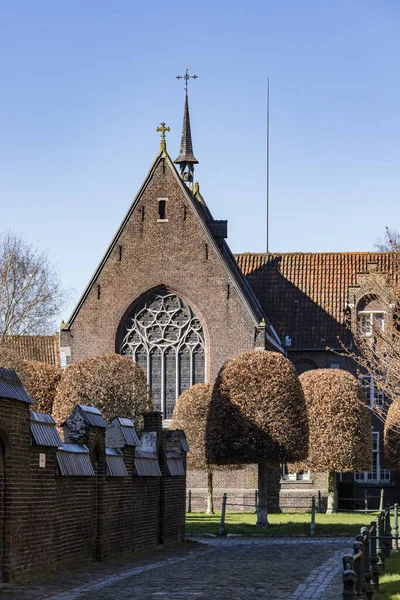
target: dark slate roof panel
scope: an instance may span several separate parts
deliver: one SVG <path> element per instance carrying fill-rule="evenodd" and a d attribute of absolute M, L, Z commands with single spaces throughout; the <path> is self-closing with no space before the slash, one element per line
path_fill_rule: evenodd
<path fill-rule="evenodd" d="M 85 446 L 81 446 L 74 444 L 63 444 L 58 449 L 56 456 L 61 475 L 66 476 L 94 476 L 95 472 L 91 463 L 88 450 Z"/>
<path fill-rule="evenodd" d="M 100 410 L 92 406 L 78 405 L 82 412 L 87 423 L 92 426 L 106 428 L 108 427 L 108 425 L 101 415 Z"/>
<path fill-rule="evenodd" d="M 169 456 L 171 457 L 167 457 L 167 465 L 169 472 L 171 476 L 183 476 L 185 475 L 185 471 L 183 461 L 181 457 L 177 456 Z"/>
<path fill-rule="evenodd" d="M 30 429 L 34 440 L 37 445 L 45 446 L 58 447 L 62 445 L 62 441 L 57 429 L 54 419 L 49 415 L 30 411 L 31 418 Z"/>
<path fill-rule="evenodd" d="M 129 475 L 124 462 L 123 457 L 122 451 L 118 449 L 106 448 L 106 475 L 113 477 L 125 477 Z"/>
<path fill-rule="evenodd" d="M 0 368 L 0 398 L 12 399 L 22 401 L 31 405 L 32 401 L 31 399 L 22 385 L 22 383 L 16 372 L 10 369 Z"/>
<path fill-rule="evenodd" d="M 135 465 L 138 476 L 145 476 L 156 477 L 161 476 L 161 473 L 155 452 L 149 452 L 136 449 L 135 454 Z"/>

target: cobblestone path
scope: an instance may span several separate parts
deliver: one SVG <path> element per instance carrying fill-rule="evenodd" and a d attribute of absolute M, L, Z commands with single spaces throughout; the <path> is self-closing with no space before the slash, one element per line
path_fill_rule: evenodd
<path fill-rule="evenodd" d="M 0 589 L 0 598 L 6 600 L 136 600 L 169 598 L 180 600 L 243 600 L 253 596 L 263 600 L 336 600 L 341 597 L 341 557 L 351 546 L 349 541 L 341 539 L 320 539 L 294 538 L 278 539 L 258 537 L 233 537 L 223 538 L 195 538 L 189 543 L 174 546 L 120 563 L 108 564 L 64 575 L 43 583 Z"/>

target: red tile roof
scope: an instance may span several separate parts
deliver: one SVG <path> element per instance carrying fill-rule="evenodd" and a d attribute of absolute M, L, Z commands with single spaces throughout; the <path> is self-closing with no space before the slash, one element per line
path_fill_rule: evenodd
<path fill-rule="evenodd" d="M 286 334 L 290 336 L 292 341 L 291 349 L 312 349 L 329 347 L 338 347 L 338 336 L 345 344 L 350 342 L 350 334 L 346 327 L 346 306 L 348 299 L 348 286 L 357 285 L 357 274 L 368 272 L 368 263 L 377 263 L 377 271 L 389 273 L 395 277 L 393 256 L 389 253 L 298 253 L 264 254 L 246 253 L 235 255 L 238 265 L 253 289 L 265 312 L 282 340 Z"/>
<path fill-rule="evenodd" d="M 56 366 L 60 366 L 60 352 L 59 335 L 57 332 L 55 335 L 41 336 L 26 335 L 16 336 L 7 336 L 4 342 L 7 347 L 13 350 L 23 359 L 28 360 L 32 360 L 51 364 Z"/>

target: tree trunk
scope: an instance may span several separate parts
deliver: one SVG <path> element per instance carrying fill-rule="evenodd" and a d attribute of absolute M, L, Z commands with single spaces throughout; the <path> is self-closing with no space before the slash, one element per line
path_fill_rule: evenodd
<path fill-rule="evenodd" d="M 337 506 L 337 491 L 336 472 L 331 470 L 328 474 L 328 489 L 327 508 L 326 513 L 329 514 L 336 512 Z"/>
<path fill-rule="evenodd" d="M 265 528 L 269 527 L 267 507 L 268 496 L 267 489 L 268 463 L 262 462 L 258 464 L 258 496 L 257 517 L 257 521 L 256 526 L 261 528 Z"/>
<path fill-rule="evenodd" d="M 207 491 L 207 509 L 206 514 L 214 514 L 213 493 L 213 475 L 212 471 L 207 471 L 207 482 L 208 486 Z"/>

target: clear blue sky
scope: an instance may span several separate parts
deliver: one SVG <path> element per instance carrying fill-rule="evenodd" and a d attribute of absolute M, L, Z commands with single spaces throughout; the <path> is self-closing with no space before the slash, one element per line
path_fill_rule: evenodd
<path fill-rule="evenodd" d="M 267 75 L 271 85 L 270 176 L 270 251 L 337 251 L 370 250 L 387 225 L 399 229 L 400 163 L 400 3 L 396 0 L 318 0 L 254 1 L 220 0 L 182 3 L 90 0 L 16 0 L 0 3 L 0 69 L 2 81 L 0 100 L 0 174 L 1 228 L 23 233 L 27 240 L 46 250 L 61 273 L 63 285 L 75 289 L 73 301 L 81 294 L 141 184 L 160 146 L 155 128 L 163 119 L 171 128 L 167 147 L 173 159 L 178 154 L 184 97 L 183 85 L 174 78 L 188 65 L 200 78 L 191 85 L 190 104 L 195 155 L 200 161 L 196 174 L 203 195 L 216 218 L 228 218 L 229 242 L 233 251 L 265 251 L 265 103 Z M 68 319 L 73 300 L 63 316 Z"/>

